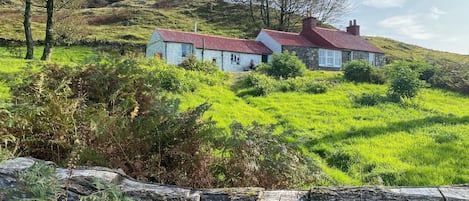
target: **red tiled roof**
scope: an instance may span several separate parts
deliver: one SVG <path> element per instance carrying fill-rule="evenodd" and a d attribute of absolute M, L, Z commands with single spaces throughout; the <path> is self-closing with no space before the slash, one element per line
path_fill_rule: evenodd
<path fill-rule="evenodd" d="M 316 47 L 318 46 L 314 44 L 299 34 L 297 33 L 285 32 L 272 30 L 266 29 L 261 30 L 263 31 L 273 38 L 277 42 L 282 45 L 289 46 L 299 46 L 312 47 Z"/>
<path fill-rule="evenodd" d="M 344 49 L 359 50 L 363 51 L 380 53 L 384 53 L 383 51 L 367 41 L 363 38 L 359 36 L 354 35 L 347 32 L 330 29 L 320 28 L 317 27 L 312 30 L 317 33 L 324 39 L 333 45 L 334 47 Z"/>
<path fill-rule="evenodd" d="M 268 34 L 281 45 L 294 46 L 299 46 L 320 47 L 329 48 L 346 49 L 363 51 L 379 53 L 384 53 L 383 51 L 367 41 L 361 37 L 342 31 L 330 29 L 316 27 L 311 30 L 304 31 L 303 33 L 309 35 L 304 35 L 296 33 L 277 31 L 264 29 L 262 30 Z"/>
<path fill-rule="evenodd" d="M 262 43 L 257 41 L 231 38 L 216 36 L 202 34 L 190 32 L 186 32 L 178 31 L 163 29 L 155 29 L 160 35 L 163 41 L 170 42 L 174 42 L 194 44 L 195 47 L 200 49 L 205 48 L 205 49 L 227 51 L 244 53 L 255 54 L 272 54 L 272 51 L 268 48 Z"/>

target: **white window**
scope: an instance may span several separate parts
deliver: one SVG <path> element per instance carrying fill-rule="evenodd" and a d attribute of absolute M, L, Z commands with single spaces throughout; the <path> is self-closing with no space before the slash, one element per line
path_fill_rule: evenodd
<path fill-rule="evenodd" d="M 181 53 L 182 51 L 181 55 L 182 57 L 186 57 L 190 55 L 192 52 L 192 45 L 190 44 L 181 44 L 181 51 L 182 49 Z"/>
<path fill-rule="evenodd" d="M 369 53 L 369 56 L 368 61 L 371 65 L 375 65 L 375 54 L 373 53 Z"/>
<path fill-rule="evenodd" d="M 239 66 L 240 62 L 240 54 L 232 53 L 231 56 L 231 64 L 238 64 Z"/>
<path fill-rule="evenodd" d="M 319 66 L 322 67 L 333 67 L 340 68 L 342 65 L 342 52 L 340 51 L 335 50 L 319 49 Z"/>

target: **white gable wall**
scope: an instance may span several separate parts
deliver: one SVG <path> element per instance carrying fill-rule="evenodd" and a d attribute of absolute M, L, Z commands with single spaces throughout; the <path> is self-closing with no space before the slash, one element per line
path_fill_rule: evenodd
<path fill-rule="evenodd" d="M 272 38 L 272 37 L 262 30 L 258 35 L 256 38 L 256 41 L 260 41 L 261 42 L 271 50 L 275 53 L 281 53 L 282 51 L 282 45 L 280 44 Z"/>
<path fill-rule="evenodd" d="M 166 48 L 165 43 L 158 32 L 154 31 L 148 44 L 147 45 L 146 52 L 146 56 L 147 58 L 151 58 L 155 56 L 158 52 L 162 57 L 164 59 L 165 59 L 167 55 L 166 54 Z"/>

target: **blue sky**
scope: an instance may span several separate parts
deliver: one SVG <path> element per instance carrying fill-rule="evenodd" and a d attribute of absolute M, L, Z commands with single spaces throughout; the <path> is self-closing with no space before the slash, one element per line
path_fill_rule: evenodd
<path fill-rule="evenodd" d="M 343 29 L 347 26 L 349 19 L 357 19 L 357 23 L 361 26 L 361 35 L 376 36 L 381 36 L 401 41 L 406 43 L 413 44 L 432 49 L 469 55 L 469 0 L 351 0 L 354 5 L 354 9 L 336 26 Z"/>

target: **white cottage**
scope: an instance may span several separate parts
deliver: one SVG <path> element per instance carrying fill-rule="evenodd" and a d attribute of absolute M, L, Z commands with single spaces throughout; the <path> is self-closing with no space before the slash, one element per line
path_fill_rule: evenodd
<path fill-rule="evenodd" d="M 199 59 L 203 61 L 211 61 L 216 63 L 221 71 L 238 72 L 247 70 L 251 67 L 257 65 L 262 62 L 267 62 L 268 58 L 273 52 L 260 41 L 247 40 L 208 35 L 190 32 L 186 32 L 163 29 L 156 29 L 153 33 L 151 39 L 147 45 L 146 58 L 159 57 L 169 63 L 179 65 L 187 56 L 194 55 Z"/>

